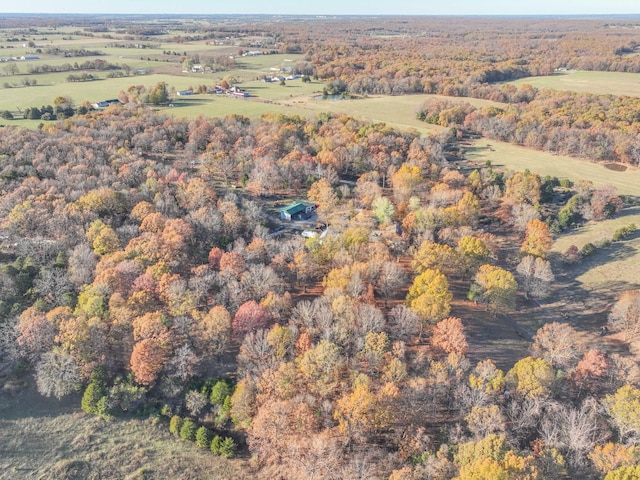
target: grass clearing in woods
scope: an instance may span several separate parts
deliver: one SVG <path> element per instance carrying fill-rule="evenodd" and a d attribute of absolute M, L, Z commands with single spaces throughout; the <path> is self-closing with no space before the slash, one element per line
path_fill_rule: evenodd
<path fill-rule="evenodd" d="M 565 72 L 559 72 L 549 76 L 542 76 L 522 78 L 511 82 L 506 82 L 518 87 L 527 84 L 537 88 L 547 88 L 604 95 L 608 94 L 615 95 L 640 96 L 640 75 L 636 73 L 591 71 L 569 71 Z"/>

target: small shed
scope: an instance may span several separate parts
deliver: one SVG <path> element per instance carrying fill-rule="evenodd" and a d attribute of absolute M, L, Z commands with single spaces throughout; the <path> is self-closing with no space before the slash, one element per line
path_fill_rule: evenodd
<path fill-rule="evenodd" d="M 289 221 L 303 219 L 307 219 L 315 211 L 316 207 L 314 203 L 303 201 L 295 201 L 290 204 L 286 206 L 279 209 L 278 210 L 280 213 L 282 219 Z"/>

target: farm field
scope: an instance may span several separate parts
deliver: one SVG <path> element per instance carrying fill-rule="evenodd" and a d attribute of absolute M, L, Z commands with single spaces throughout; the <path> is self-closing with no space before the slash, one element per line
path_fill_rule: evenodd
<path fill-rule="evenodd" d="M 527 169 L 542 176 L 550 175 L 560 178 L 568 178 L 573 181 L 584 180 L 592 181 L 595 186 L 612 185 L 617 188 L 617 193 L 624 195 L 640 196 L 640 169 L 629 167 L 624 171 L 615 171 L 607 168 L 601 163 L 593 163 L 586 160 L 567 156 L 556 155 L 494 140 L 481 139 L 474 142 L 472 146 L 465 150 L 466 157 L 473 162 L 481 165 L 490 160 L 492 165 L 503 167 L 516 171 L 522 171 Z"/>
<path fill-rule="evenodd" d="M 605 94 L 635 96 L 640 96 L 640 74 L 635 73 L 615 72 L 583 71 L 568 71 L 549 76 L 531 77 L 516 80 L 509 83 L 519 87 L 525 84 L 529 84 L 537 88 L 550 88 L 560 90 L 565 90 L 598 94 Z"/>

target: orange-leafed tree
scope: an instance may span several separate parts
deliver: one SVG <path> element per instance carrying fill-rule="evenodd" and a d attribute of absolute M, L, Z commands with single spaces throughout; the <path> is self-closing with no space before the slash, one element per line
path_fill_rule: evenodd
<path fill-rule="evenodd" d="M 544 222 L 538 219 L 533 219 L 527 223 L 525 238 L 520 250 L 524 255 L 531 255 L 535 257 L 546 258 L 547 253 L 551 247 L 553 242 L 548 225 Z"/>
<path fill-rule="evenodd" d="M 166 339 L 154 337 L 152 338 L 146 338 L 135 344 L 131 356 L 130 365 L 136 381 L 144 385 L 150 385 L 154 383 L 170 357 L 170 349 Z"/>
<path fill-rule="evenodd" d="M 435 348 L 448 354 L 453 353 L 464 355 L 468 349 L 468 344 L 466 338 L 464 326 L 460 318 L 456 317 L 449 317 L 435 324 L 432 332 L 431 343 Z"/>

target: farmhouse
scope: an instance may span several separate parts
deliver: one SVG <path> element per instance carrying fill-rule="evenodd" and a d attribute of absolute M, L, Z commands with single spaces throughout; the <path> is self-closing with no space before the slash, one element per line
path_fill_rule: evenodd
<path fill-rule="evenodd" d="M 92 106 L 95 109 L 103 109 L 108 107 L 112 104 L 116 103 L 117 104 L 121 104 L 120 100 L 116 99 L 108 99 L 110 100 L 105 100 L 93 103 Z"/>
<path fill-rule="evenodd" d="M 279 209 L 278 210 L 280 213 L 282 219 L 290 221 L 295 220 L 303 219 L 307 219 L 316 209 L 316 205 L 310 202 L 302 201 L 295 201 L 290 204 L 286 206 Z"/>
<path fill-rule="evenodd" d="M 177 94 L 179 96 L 183 96 L 192 95 L 194 94 L 193 90 L 185 90 L 181 91 L 178 91 Z"/>

